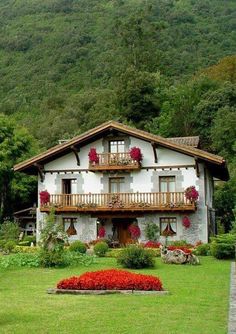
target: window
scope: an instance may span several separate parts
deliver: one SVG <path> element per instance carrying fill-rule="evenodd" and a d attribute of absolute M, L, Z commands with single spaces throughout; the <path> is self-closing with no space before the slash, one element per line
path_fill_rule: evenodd
<path fill-rule="evenodd" d="M 109 192 L 112 193 L 120 193 L 124 192 L 124 181 L 125 181 L 124 177 L 119 177 L 115 178 L 110 178 L 109 181 Z"/>
<path fill-rule="evenodd" d="M 63 223 L 64 229 L 66 232 L 68 236 L 77 235 L 77 232 L 74 225 L 77 221 L 77 219 L 75 218 L 63 218 Z"/>
<path fill-rule="evenodd" d="M 177 231 L 177 221 L 176 217 L 162 217 L 164 218 L 160 218 L 160 231 L 161 235 L 166 236 L 172 236 L 176 235 Z"/>
<path fill-rule="evenodd" d="M 159 177 L 160 192 L 175 192 L 175 176 L 165 176 L 163 177 Z"/>
<path fill-rule="evenodd" d="M 113 140 L 115 141 L 110 141 L 109 144 L 109 152 L 112 153 L 124 153 L 125 151 L 125 149 L 124 140 Z"/>
<path fill-rule="evenodd" d="M 65 194 L 76 194 L 77 192 L 77 180 L 75 179 L 62 179 L 62 193 Z"/>

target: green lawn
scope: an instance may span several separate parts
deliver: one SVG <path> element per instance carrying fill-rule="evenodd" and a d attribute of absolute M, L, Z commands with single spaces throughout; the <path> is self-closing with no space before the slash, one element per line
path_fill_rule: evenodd
<path fill-rule="evenodd" d="M 97 263 L 87 268 L 82 267 L 66 269 L 28 269 L 6 270 L 0 272 L 0 333 L 50 333 L 109 334 L 113 333 L 120 334 L 156 333 L 161 334 L 227 334 L 227 327 L 230 262 L 216 260 L 210 257 L 201 258 L 202 265 L 198 266 L 188 266 L 164 265 L 159 258 L 155 269 L 137 271 L 159 276 L 162 280 L 165 288 L 172 294 L 163 296 L 117 295 L 95 296 L 51 295 L 46 294 L 46 289 L 55 286 L 58 280 L 90 270 L 95 270 L 116 267 L 116 260 L 108 258 L 98 259 Z"/>

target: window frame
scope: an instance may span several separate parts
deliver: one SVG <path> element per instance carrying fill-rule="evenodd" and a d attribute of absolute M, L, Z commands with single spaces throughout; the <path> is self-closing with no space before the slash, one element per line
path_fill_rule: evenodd
<path fill-rule="evenodd" d="M 111 191 L 111 184 L 112 182 L 110 181 L 115 180 L 117 181 L 113 183 L 119 184 L 119 191 L 115 192 L 114 193 L 114 194 L 119 193 L 121 193 L 120 189 L 120 185 L 121 183 L 125 184 L 125 177 L 109 177 L 109 193 L 113 193 Z M 118 180 L 122 180 L 122 182 L 118 182 Z"/>
<path fill-rule="evenodd" d="M 109 153 L 117 154 L 115 153 L 125 153 L 125 140 L 123 139 L 112 139 L 111 141 L 110 139 L 108 145 Z M 112 146 L 116 147 L 115 152 L 112 152 L 111 149 Z M 123 151 L 119 151 L 119 146 L 123 146 Z M 122 144 L 119 144 L 119 142 L 122 142 Z M 116 143 L 116 145 L 115 145 L 111 143 Z"/>
<path fill-rule="evenodd" d="M 167 227 L 169 224 L 169 228 L 175 233 L 172 235 L 167 236 L 169 237 L 173 237 L 177 235 L 177 217 L 171 216 L 173 217 L 161 217 L 159 218 L 160 224 L 160 234 L 161 236 L 165 236 L 165 234 L 163 234 L 162 224 L 167 224 Z M 162 220 L 168 220 L 168 222 L 162 222 Z M 170 225 L 173 224 L 175 225 L 175 229 L 173 226 Z M 170 220 L 175 220 L 174 222 Z"/>
<path fill-rule="evenodd" d="M 172 182 L 173 182 L 172 180 L 171 182 L 170 179 L 172 178 L 174 180 L 174 187 L 175 188 L 174 192 L 176 192 L 176 177 L 175 175 L 172 175 L 168 176 L 159 176 L 159 192 L 164 192 L 162 191 L 161 190 L 161 185 L 163 182 L 162 180 L 166 179 L 167 187 L 167 191 L 165 192 L 171 192 L 170 189 L 170 185 L 168 185 Z"/>

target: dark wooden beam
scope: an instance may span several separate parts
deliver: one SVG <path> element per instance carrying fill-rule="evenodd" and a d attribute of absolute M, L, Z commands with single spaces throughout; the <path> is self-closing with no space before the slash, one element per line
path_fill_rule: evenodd
<path fill-rule="evenodd" d="M 78 153 L 80 151 L 77 147 L 77 150 L 76 147 L 72 145 L 71 147 L 70 147 L 76 158 L 77 164 L 79 167 L 80 165 L 80 161 Z"/>
<path fill-rule="evenodd" d="M 195 164 L 196 176 L 199 177 L 200 177 L 199 162 L 198 158 L 197 157 L 193 158 L 195 159 Z"/>
<path fill-rule="evenodd" d="M 157 151 L 156 153 L 157 144 L 153 142 L 151 142 L 152 148 L 153 148 L 154 158 L 154 162 L 157 163 L 158 162 Z"/>
<path fill-rule="evenodd" d="M 34 163 L 34 165 L 37 169 L 40 177 L 40 181 L 43 182 L 44 182 L 45 177 L 44 170 L 44 166 L 39 164 L 40 163 Z"/>

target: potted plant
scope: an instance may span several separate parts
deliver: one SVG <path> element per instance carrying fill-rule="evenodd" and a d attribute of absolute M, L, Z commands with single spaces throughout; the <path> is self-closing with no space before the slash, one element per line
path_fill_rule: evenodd
<path fill-rule="evenodd" d="M 143 157 L 142 153 L 141 152 L 140 148 L 136 147 L 132 147 L 129 152 L 131 159 L 139 163 L 142 161 Z"/>
<path fill-rule="evenodd" d="M 90 148 L 89 155 L 88 153 L 89 158 L 89 162 L 93 164 L 93 165 L 99 163 L 99 157 L 96 151 L 96 148 Z"/>

